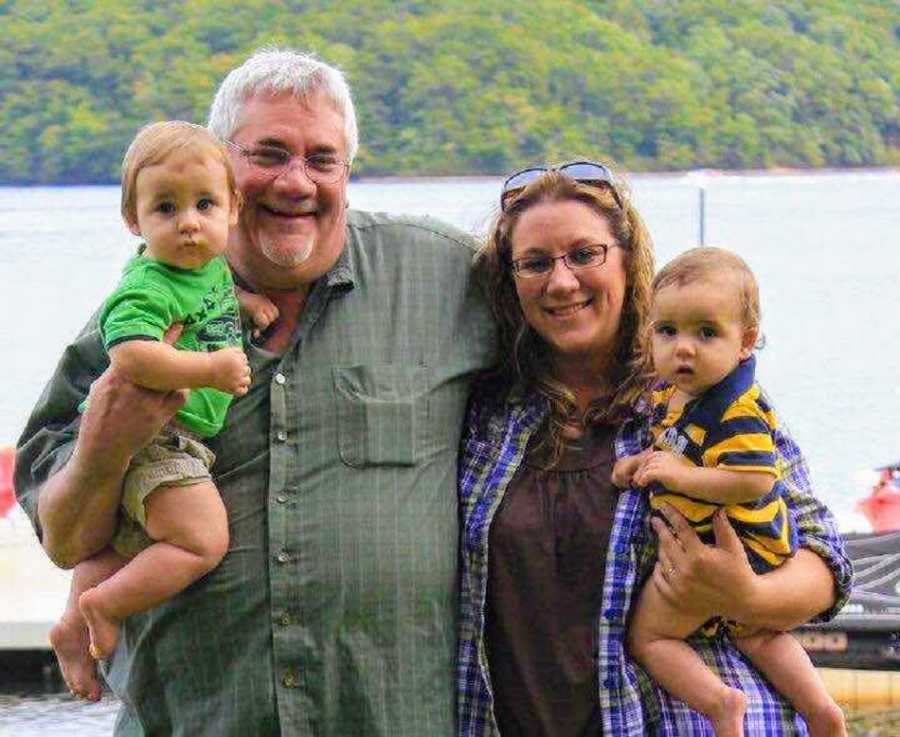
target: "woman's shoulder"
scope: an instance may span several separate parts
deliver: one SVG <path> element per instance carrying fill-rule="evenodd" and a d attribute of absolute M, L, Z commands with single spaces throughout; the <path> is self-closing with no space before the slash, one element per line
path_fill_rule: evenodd
<path fill-rule="evenodd" d="M 494 374 L 486 374 L 477 378 L 473 384 L 468 405 L 465 428 L 465 435 L 467 439 L 494 445 L 500 444 L 514 422 L 534 422 L 545 413 L 545 403 L 536 392 L 523 392 L 515 387 L 505 377 Z"/>

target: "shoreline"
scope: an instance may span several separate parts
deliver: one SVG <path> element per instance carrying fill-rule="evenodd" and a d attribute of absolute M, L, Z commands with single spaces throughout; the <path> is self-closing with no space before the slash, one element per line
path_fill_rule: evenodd
<path fill-rule="evenodd" d="M 840 174 L 880 176 L 900 175 L 900 166 L 888 166 L 867 167 L 831 167 L 809 168 L 777 167 L 766 169 L 717 169 L 709 167 L 679 170 L 630 170 L 623 168 L 617 169 L 628 179 L 647 177 L 659 179 L 711 180 L 732 178 L 795 177 L 831 176 Z M 508 173 L 475 173 L 471 174 L 456 174 L 410 175 L 396 174 L 374 175 L 351 175 L 350 184 L 379 182 L 391 184 L 414 183 L 425 181 L 460 182 L 480 182 L 493 181 L 505 177 Z M 115 179 L 103 182 L 59 183 L 30 183 L 0 182 L 0 189 L 104 187 L 119 186 L 120 182 Z"/>

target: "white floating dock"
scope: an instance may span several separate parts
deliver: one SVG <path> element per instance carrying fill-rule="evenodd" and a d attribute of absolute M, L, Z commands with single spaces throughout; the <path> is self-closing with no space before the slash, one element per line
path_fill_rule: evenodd
<path fill-rule="evenodd" d="M 68 592 L 71 572 L 58 569 L 50 561 L 40 546 L 28 520 L 20 509 L 15 508 L 0 520 L 0 650 L 13 649 L 49 649 L 48 632 L 63 612 Z"/>

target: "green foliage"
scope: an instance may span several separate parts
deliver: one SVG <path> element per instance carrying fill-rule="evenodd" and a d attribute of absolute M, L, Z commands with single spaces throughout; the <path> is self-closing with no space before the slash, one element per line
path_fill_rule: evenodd
<path fill-rule="evenodd" d="M 211 0 L 43 0 L 0 0 L 4 40 L 0 49 L 0 183 L 115 182 L 122 153 L 136 129 L 149 121 L 173 117 L 203 122 L 215 88 L 228 71 L 259 45 L 275 43 L 312 51 L 345 69 L 354 90 L 361 130 L 361 149 L 353 169 L 362 174 L 430 175 L 503 172 L 526 164 L 584 156 L 605 158 L 630 169 L 738 168 L 894 165 L 900 162 L 900 17 L 895 0 L 678 0 L 541 0 L 517 4 L 488 0 Z"/>

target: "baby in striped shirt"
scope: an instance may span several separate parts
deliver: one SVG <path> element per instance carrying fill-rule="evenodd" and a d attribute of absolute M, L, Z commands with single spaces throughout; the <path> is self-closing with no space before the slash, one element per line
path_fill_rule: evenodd
<path fill-rule="evenodd" d="M 650 347 L 655 372 L 662 381 L 651 394 L 651 448 L 616 463 L 612 479 L 617 486 L 647 488 L 654 513 L 668 503 L 684 516 L 703 542 L 714 543 L 713 518 L 721 509 L 740 538 L 752 569 L 759 574 L 776 568 L 797 551 L 797 533 L 781 492 L 781 478 L 774 446 L 775 415 L 755 380 L 754 348 L 758 342 L 760 313 L 757 281 L 744 261 L 730 252 L 715 248 L 698 248 L 686 252 L 665 266 L 654 279 Z M 802 646 L 792 635 L 719 619 L 720 612 L 706 610 L 701 606 L 674 606 L 650 581 L 642 590 L 630 618 L 628 651 L 665 690 L 709 718 L 718 737 L 742 736 L 746 700 L 741 690 L 724 684 L 684 640 L 698 629 L 712 637 L 722 625 L 742 653 L 805 718 L 813 737 L 846 735 L 842 711 L 827 692 Z M 665 577 L 678 573 L 670 561 L 659 560 Z"/>

